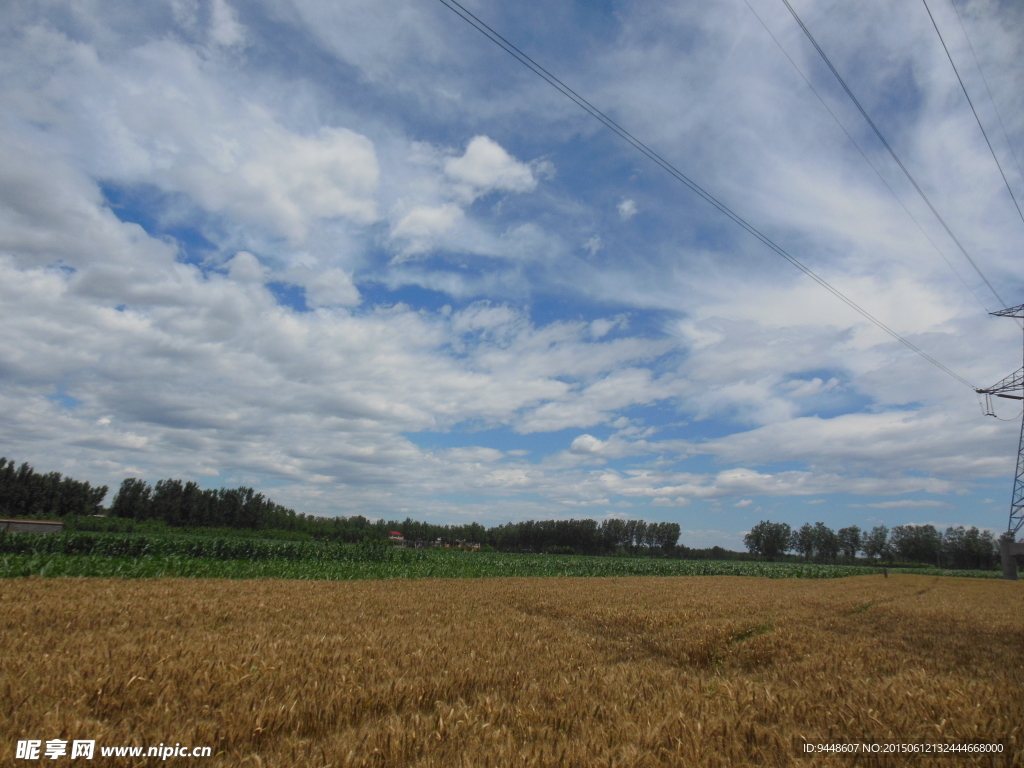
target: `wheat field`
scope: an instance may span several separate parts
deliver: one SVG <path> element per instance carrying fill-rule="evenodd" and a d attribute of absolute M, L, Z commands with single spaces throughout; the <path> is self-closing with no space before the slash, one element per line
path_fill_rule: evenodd
<path fill-rule="evenodd" d="M 816 581 L 718 577 L 691 578 L 408 580 L 349 582 L 188 580 L 6 579 L 0 592 L 0 765 L 40 764 L 14 758 L 18 739 L 93 739 L 107 745 L 183 744 L 213 747 L 209 758 L 100 758 L 82 764 L 245 766 L 567 766 L 1024 765 L 1024 583 L 900 575 Z M 799 758 L 793 745 L 803 739 L 890 742 L 1005 741 L 1002 758 L 895 759 L 868 761 L 830 757 Z M 66 765 L 67 757 L 40 763 Z"/>

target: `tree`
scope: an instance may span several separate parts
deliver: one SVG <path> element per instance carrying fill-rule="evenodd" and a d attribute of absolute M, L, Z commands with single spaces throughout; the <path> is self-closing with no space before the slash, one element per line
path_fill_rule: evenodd
<path fill-rule="evenodd" d="M 840 548 L 838 538 L 835 532 L 822 522 L 816 522 L 813 529 L 814 539 L 814 551 L 820 561 L 824 562 L 835 561 Z"/>
<path fill-rule="evenodd" d="M 634 555 L 638 547 L 642 544 L 644 535 L 646 532 L 646 523 L 641 520 L 631 519 L 624 522 L 625 526 L 627 546 Z"/>
<path fill-rule="evenodd" d="M 867 557 L 873 561 L 877 558 L 889 555 L 889 548 L 888 543 L 889 531 L 886 526 L 876 526 L 869 533 L 864 536 L 862 543 L 862 550 Z"/>
<path fill-rule="evenodd" d="M 184 486 L 181 480 L 173 479 L 157 481 L 150 503 L 150 513 L 154 518 L 164 520 L 168 525 L 175 526 L 187 524 L 187 519 L 183 519 L 182 510 L 182 502 L 184 495 Z"/>
<path fill-rule="evenodd" d="M 792 532 L 790 548 L 804 556 L 805 560 L 809 561 L 814 553 L 816 540 L 814 527 L 807 522 L 800 528 Z"/>
<path fill-rule="evenodd" d="M 626 545 L 626 528 L 625 521 L 617 518 L 608 518 L 603 521 L 601 527 L 601 538 L 603 546 L 606 551 L 613 553 Z"/>
<path fill-rule="evenodd" d="M 149 518 L 151 501 L 152 488 L 143 480 L 135 478 L 126 478 L 122 483 L 118 492 L 111 504 L 110 512 L 113 516 L 143 520 Z"/>
<path fill-rule="evenodd" d="M 838 542 L 840 551 L 852 562 L 855 558 L 857 552 L 860 551 L 862 545 L 861 538 L 861 532 L 858 526 L 850 526 L 838 530 Z"/>
<path fill-rule="evenodd" d="M 932 564 L 936 564 L 942 549 L 942 536 L 933 525 L 910 525 L 896 526 L 892 529 L 890 539 L 890 546 L 901 560 L 908 562 L 918 562 Z"/>
<path fill-rule="evenodd" d="M 769 521 L 761 521 L 750 530 L 744 537 L 744 543 L 750 552 L 761 556 L 770 561 L 790 548 L 790 540 L 792 533 L 790 526 L 785 523 L 773 523 Z"/>
<path fill-rule="evenodd" d="M 9 461 L 4 457 L 0 457 L 0 514 L 15 515 L 90 515 L 97 511 L 108 489 L 104 486 L 92 488 L 88 482 L 79 482 L 58 472 L 38 473 L 27 463 L 23 463 L 20 468 L 16 468 L 14 460 Z"/>
<path fill-rule="evenodd" d="M 997 549 L 995 538 L 990 531 L 981 532 L 975 527 L 965 530 L 963 526 L 947 527 L 942 539 L 943 556 L 947 567 L 966 569 L 990 569 L 996 559 Z"/>
<path fill-rule="evenodd" d="M 654 538 L 654 546 L 660 547 L 665 554 L 669 554 L 676 547 L 681 531 L 679 523 L 658 523 L 656 529 L 656 534 Z"/>

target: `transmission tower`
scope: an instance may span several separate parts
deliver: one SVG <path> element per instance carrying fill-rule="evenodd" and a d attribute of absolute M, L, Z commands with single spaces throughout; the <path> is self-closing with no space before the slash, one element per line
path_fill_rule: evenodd
<path fill-rule="evenodd" d="M 1017 579 L 1017 567 L 1015 555 L 1020 554 L 1024 555 L 1024 543 L 1015 543 L 1016 535 L 1024 525 L 1024 414 L 1023 412 L 1014 485 L 1010 508 L 1008 529 L 1006 535 L 1000 539 L 1000 547 L 1004 579 Z M 1020 401 L 1024 401 L 1024 396 L 1010 393 L 1024 392 L 1024 366 L 987 389 L 976 389 L 977 393 L 984 396 L 984 408 L 986 415 L 995 415 L 991 400 L 992 396 Z M 995 316 L 1018 318 L 1024 319 L 1024 304 L 990 313 Z"/>

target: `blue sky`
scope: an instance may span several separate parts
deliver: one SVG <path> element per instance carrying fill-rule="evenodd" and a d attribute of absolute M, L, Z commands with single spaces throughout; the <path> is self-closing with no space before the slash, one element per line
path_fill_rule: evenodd
<path fill-rule="evenodd" d="M 250 484 L 302 512 L 495 524 L 518 519 L 619 516 L 679 522 L 685 545 L 741 547 L 742 534 L 760 519 L 851 525 L 922 523 L 1005 527 L 1019 426 L 1013 402 L 999 402 L 1000 420 L 982 417 L 974 392 L 902 347 L 778 257 L 513 60 L 435 0 L 251 2 L 172 0 L 145 4 L 20 3 L 0 34 L 0 451 L 17 460 L 115 487 L 125 476 L 189 478 L 208 486 Z M 883 322 L 979 387 L 995 382 L 1021 364 L 1021 330 L 1012 321 L 986 316 L 998 303 L 858 115 L 781 3 L 481 2 L 472 11 Z M 802 1 L 793 4 L 971 255 L 1008 303 L 1024 303 L 1023 226 L 922 6 Z M 956 0 L 980 68 L 948 0 L 932 7 L 1015 192 L 1024 198 L 1024 13 L 1012 3 Z M 840 127 L 803 80 L 802 72 L 842 123 Z"/>

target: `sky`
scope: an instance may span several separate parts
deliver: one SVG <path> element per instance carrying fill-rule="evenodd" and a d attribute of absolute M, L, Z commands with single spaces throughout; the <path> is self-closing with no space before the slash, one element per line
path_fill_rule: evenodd
<path fill-rule="evenodd" d="M 1020 430 L 1020 404 L 998 399 L 997 418 L 984 417 L 975 392 L 894 340 L 774 253 L 514 60 L 436 0 L 172 0 L 137 3 L 5 2 L 0 52 L 0 455 L 115 489 L 124 477 L 188 479 L 207 487 L 247 485 L 302 513 L 494 525 L 516 520 L 621 517 L 680 523 L 682 545 L 742 548 L 742 535 L 760 520 L 867 527 L 925 523 L 1005 530 Z M 792 4 L 982 273 L 975 270 L 921 200 L 778 0 L 695 3 L 466 0 L 475 14 L 867 311 L 975 386 L 989 386 L 1021 366 L 1021 326 L 985 313 L 1002 308 L 981 273 L 1009 306 L 1024 303 L 1024 226 L 922 4 L 796 0 Z M 1024 6 L 1005 0 L 929 1 L 1014 194 L 1024 202 Z"/>

